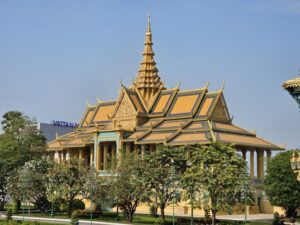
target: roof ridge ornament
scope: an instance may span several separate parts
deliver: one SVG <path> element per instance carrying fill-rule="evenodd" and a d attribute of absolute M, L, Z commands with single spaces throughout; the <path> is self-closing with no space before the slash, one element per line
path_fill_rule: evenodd
<path fill-rule="evenodd" d="M 210 81 L 209 81 L 205 83 L 205 88 L 207 88 L 207 90 L 210 84 Z"/>
<path fill-rule="evenodd" d="M 181 81 L 180 80 L 176 86 L 176 87 L 179 91 L 181 85 Z"/>
<path fill-rule="evenodd" d="M 103 103 L 105 101 L 101 100 L 98 96 L 96 98 L 98 103 Z"/>
<path fill-rule="evenodd" d="M 86 103 L 88 108 L 93 107 L 89 102 L 88 98 Z"/>
<path fill-rule="evenodd" d="M 221 89 L 219 90 L 223 91 L 225 87 L 225 82 L 223 80 L 221 87 Z"/>

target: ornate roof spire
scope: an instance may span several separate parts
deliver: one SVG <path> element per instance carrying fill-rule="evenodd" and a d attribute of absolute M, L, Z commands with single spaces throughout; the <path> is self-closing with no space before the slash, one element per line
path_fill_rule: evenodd
<path fill-rule="evenodd" d="M 152 103 L 149 101 L 154 99 L 153 98 L 156 94 L 157 92 L 163 88 L 163 83 L 160 79 L 159 75 L 158 74 L 158 70 L 156 67 L 156 63 L 154 59 L 154 55 L 155 55 L 152 48 L 153 43 L 152 42 L 152 35 L 150 21 L 150 15 L 148 11 L 148 23 L 146 32 L 145 36 L 144 49 L 142 54 L 143 56 L 138 73 L 135 80 L 133 84 L 133 87 L 137 89 L 140 93 L 143 98 L 145 104 L 148 106 Z"/>

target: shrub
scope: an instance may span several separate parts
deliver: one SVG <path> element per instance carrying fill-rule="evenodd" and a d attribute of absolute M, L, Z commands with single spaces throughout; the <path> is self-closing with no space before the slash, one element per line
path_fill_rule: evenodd
<path fill-rule="evenodd" d="M 160 218 L 156 218 L 155 221 L 155 223 L 153 224 L 158 225 L 163 225 L 164 224 L 162 218 L 158 217 Z"/>
<path fill-rule="evenodd" d="M 78 225 L 79 223 L 79 212 L 80 211 L 76 210 L 72 213 L 71 218 L 71 225 Z"/>
<path fill-rule="evenodd" d="M 18 214 L 19 207 L 17 202 L 14 201 L 12 205 L 12 214 Z"/>
<path fill-rule="evenodd" d="M 22 222 L 22 225 L 39 225 L 41 224 L 37 221 L 26 221 Z"/>
<path fill-rule="evenodd" d="M 6 225 L 18 225 L 17 221 L 9 220 L 11 221 L 7 221 Z"/>
<path fill-rule="evenodd" d="M 212 218 L 211 217 L 209 208 L 205 207 L 204 210 L 204 220 L 208 223 L 210 223 Z"/>
<path fill-rule="evenodd" d="M 8 208 L 6 211 L 6 220 L 9 221 L 12 219 L 12 208 Z"/>
<path fill-rule="evenodd" d="M 280 216 L 278 212 L 275 212 L 273 216 L 273 223 L 271 224 L 275 225 L 278 225 L 280 220 Z"/>
<path fill-rule="evenodd" d="M 75 199 L 72 204 L 73 211 L 74 210 L 84 210 L 85 209 L 85 205 L 83 201 L 76 199 Z"/>
<path fill-rule="evenodd" d="M 159 216 L 158 215 L 157 213 L 158 207 L 156 205 L 152 204 L 152 206 L 151 204 L 149 209 L 150 211 L 150 215 L 155 218 Z"/>

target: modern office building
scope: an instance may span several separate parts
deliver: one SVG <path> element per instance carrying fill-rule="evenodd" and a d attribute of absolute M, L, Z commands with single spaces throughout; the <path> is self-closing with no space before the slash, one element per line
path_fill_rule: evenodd
<path fill-rule="evenodd" d="M 77 124 L 75 123 L 66 122 L 62 121 L 53 121 L 50 123 L 38 123 L 37 125 L 37 129 L 41 131 L 41 132 L 45 137 L 48 143 L 49 142 L 55 140 L 56 138 L 57 137 L 71 132 L 74 131 L 77 126 Z"/>

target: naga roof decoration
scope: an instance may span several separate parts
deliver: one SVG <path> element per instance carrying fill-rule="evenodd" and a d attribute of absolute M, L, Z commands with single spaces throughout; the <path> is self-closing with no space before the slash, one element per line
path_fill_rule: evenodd
<path fill-rule="evenodd" d="M 223 93 L 223 86 L 220 90 L 213 92 L 208 92 L 208 85 L 199 89 L 182 91 L 178 87 L 171 89 L 166 89 L 160 79 L 154 58 L 154 53 L 152 49 L 152 34 L 148 17 L 148 25 L 146 33 L 143 57 L 140 68 L 133 85 L 128 89 L 122 84 L 117 101 L 107 101 L 109 102 L 98 101 L 97 106 L 88 106 L 83 116 L 79 125 L 74 132 L 58 137 L 53 141 L 48 143 L 48 150 L 53 151 L 66 149 L 83 147 L 93 145 L 96 135 L 102 132 L 115 131 L 127 134 L 122 139 L 123 142 L 133 142 L 136 144 L 145 144 L 149 143 L 154 144 L 162 143 L 170 145 L 181 145 L 198 143 L 205 144 L 217 141 L 234 144 L 239 147 L 246 148 L 254 147 L 260 149 L 282 150 L 283 148 L 257 137 L 255 133 L 248 131 L 233 124 L 225 100 Z M 287 82 L 287 85 L 297 85 L 292 82 Z"/>

